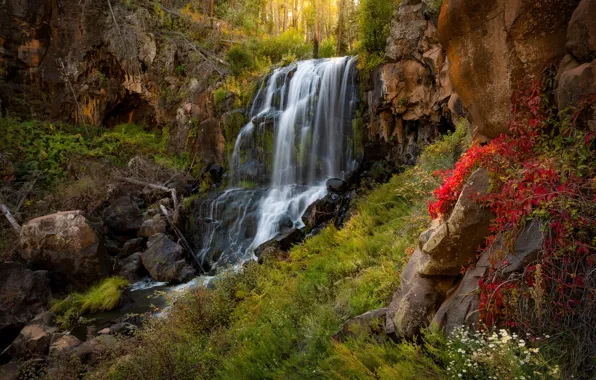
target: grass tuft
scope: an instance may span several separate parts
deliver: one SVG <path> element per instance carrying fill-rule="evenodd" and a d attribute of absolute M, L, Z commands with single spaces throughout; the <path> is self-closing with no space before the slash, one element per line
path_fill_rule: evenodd
<path fill-rule="evenodd" d="M 70 325 L 72 321 L 84 314 L 102 311 L 108 311 L 114 309 L 118 304 L 124 289 L 130 285 L 129 281 L 122 277 L 111 277 L 92 287 L 86 293 L 72 293 L 62 300 L 57 300 L 53 302 L 51 310 L 58 315 L 59 323 L 64 326 Z"/>

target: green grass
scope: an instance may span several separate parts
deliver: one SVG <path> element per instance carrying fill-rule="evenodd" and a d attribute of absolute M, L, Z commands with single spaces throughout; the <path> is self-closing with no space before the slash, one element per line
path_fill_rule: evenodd
<path fill-rule="evenodd" d="M 72 322 L 82 315 L 102 311 L 108 311 L 114 309 L 118 304 L 123 291 L 130 283 L 125 279 L 121 277 L 111 277 L 92 287 L 86 293 L 72 293 L 63 299 L 54 301 L 50 310 L 57 314 L 59 323 L 64 326 L 69 326 Z"/>
<path fill-rule="evenodd" d="M 465 126 L 461 126 L 457 131 L 425 151 L 418 166 L 392 178 L 390 182 L 373 190 L 358 204 L 356 213 L 341 231 L 331 226 L 293 249 L 286 261 L 267 260 L 261 265 L 254 263 L 246 265 L 242 273 L 223 273 L 215 281 L 215 289 L 198 288 L 175 302 L 169 319 L 154 321 L 132 341 L 125 342 L 92 376 L 100 378 L 124 379 L 140 375 L 150 379 L 173 378 L 269 379 L 340 378 L 391 378 L 392 371 L 404 371 L 404 378 L 415 378 L 419 374 L 432 378 L 442 378 L 440 349 L 442 336 L 428 333 L 426 345 L 385 343 L 380 344 L 364 336 L 342 344 L 332 343 L 330 336 L 348 319 L 372 309 L 387 306 L 393 293 L 399 285 L 399 274 L 415 245 L 419 233 L 428 225 L 427 200 L 439 181 L 432 174 L 433 170 L 450 168 L 458 157 L 452 152 L 464 150 L 466 143 Z"/>

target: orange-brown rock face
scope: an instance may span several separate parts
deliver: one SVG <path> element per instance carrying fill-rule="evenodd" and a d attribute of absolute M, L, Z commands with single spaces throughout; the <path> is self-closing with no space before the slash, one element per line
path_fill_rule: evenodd
<path fill-rule="evenodd" d="M 565 53 L 567 23 L 580 0 L 497 0 L 493 1 L 475 0 L 445 0 L 439 19 L 439 36 L 450 63 L 450 77 L 452 86 L 470 115 L 479 139 L 493 138 L 502 133 L 506 133 L 510 112 L 510 97 L 515 90 L 529 86 L 532 81 L 540 79 L 544 69 L 559 62 Z"/>
<path fill-rule="evenodd" d="M 422 146 L 431 141 L 437 134 L 439 127 L 450 124 L 451 114 L 447 106 L 452 93 L 451 86 L 447 73 L 449 65 L 445 52 L 439 42 L 437 34 L 436 21 L 428 16 L 426 3 L 419 0 L 403 0 L 400 5 L 392 21 L 386 49 L 386 58 L 388 62 L 373 73 L 373 85 L 366 95 L 370 120 L 368 132 L 369 144 L 376 144 L 375 148 L 367 150 L 383 154 L 387 158 L 398 163 L 413 164 Z"/>
<path fill-rule="evenodd" d="M 123 123 L 143 124 L 149 126 L 168 125 L 172 137 L 170 147 L 174 151 L 197 150 L 197 157 L 207 163 L 214 162 L 221 163 L 223 159 L 222 131 L 218 123 L 208 123 L 203 135 L 189 136 L 190 132 L 199 124 L 216 117 L 212 99 L 213 85 L 222 79 L 210 61 L 192 58 L 196 56 L 193 45 L 181 37 L 163 39 L 155 31 L 160 31 L 160 25 L 150 10 L 140 5 L 132 9 L 113 1 L 113 18 L 106 2 L 67 0 L 60 2 L 49 0 L 7 0 L 0 3 L 0 76 L 0 112 L 27 119 L 49 119 L 111 127 Z"/>

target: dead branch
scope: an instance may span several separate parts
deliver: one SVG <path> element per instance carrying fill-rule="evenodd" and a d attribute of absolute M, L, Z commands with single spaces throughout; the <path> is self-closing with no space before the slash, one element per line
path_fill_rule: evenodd
<path fill-rule="evenodd" d="M 126 182 L 137 185 L 142 186 L 148 187 L 154 189 L 159 190 L 170 193 L 172 189 L 169 188 L 161 185 L 149 183 L 130 178 L 122 177 L 117 178 L 119 179 Z"/>
<path fill-rule="evenodd" d="M 16 232 L 20 234 L 21 230 L 21 227 L 14 218 L 11 213 L 10 209 L 4 204 L 0 204 L 0 209 L 11 225 L 14 228 Z"/>
<path fill-rule="evenodd" d="M 166 220 L 178 238 L 180 244 L 187 252 L 191 256 L 198 267 L 202 273 L 207 273 L 203 267 L 185 238 L 182 233 L 171 219 L 170 215 L 165 206 L 160 205 L 160 209 Z"/>
<path fill-rule="evenodd" d="M 118 32 L 120 36 L 121 38 L 122 36 L 122 34 L 118 24 L 112 7 L 111 2 L 110 0 L 107 0 L 108 5 L 113 19 L 113 21 Z"/>
<path fill-rule="evenodd" d="M 205 49 L 191 41 L 187 36 L 180 32 L 172 32 L 172 33 L 180 36 L 190 45 L 192 49 L 199 53 L 206 58 L 209 58 L 226 67 L 226 68 L 229 67 L 229 64 L 220 58 L 216 55 L 206 49 Z"/>
<path fill-rule="evenodd" d="M 21 196 L 21 197 L 15 210 L 15 213 L 18 214 L 24 202 L 33 189 L 36 183 L 37 179 L 32 180 L 34 181 L 28 183 L 27 187 Z"/>

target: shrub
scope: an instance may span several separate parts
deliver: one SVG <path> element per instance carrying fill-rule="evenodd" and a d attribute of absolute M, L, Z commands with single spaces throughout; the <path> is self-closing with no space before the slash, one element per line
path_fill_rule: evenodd
<path fill-rule="evenodd" d="M 336 45 L 337 45 L 336 41 L 334 37 L 330 37 L 322 41 L 319 48 L 319 58 L 330 58 L 336 56 Z"/>
<path fill-rule="evenodd" d="M 238 76 L 244 71 L 252 68 L 254 64 L 253 59 L 250 53 L 243 47 L 236 45 L 229 49 L 227 53 L 227 61 L 229 62 L 231 71 L 234 76 Z"/>
<path fill-rule="evenodd" d="M 225 88 L 221 87 L 217 89 L 216 89 L 213 94 L 214 96 L 214 103 L 216 106 L 220 104 L 226 99 L 228 95 L 228 91 Z"/>
<path fill-rule="evenodd" d="M 94 313 L 100 311 L 108 311 L 113 309 L 119 304 L 123 289 L 129 285 L 128 281 L 121 277 L 112 277 L 104 280 L 98 284 L 91 287 L 86 293 L 72 293 L 63 299 L 54 301 L 51 308 L 52 312 L 57 313 L 59 323 L 65 327 L 69 326 L 72 322 L 82 315 L 88 313 Z"/>

